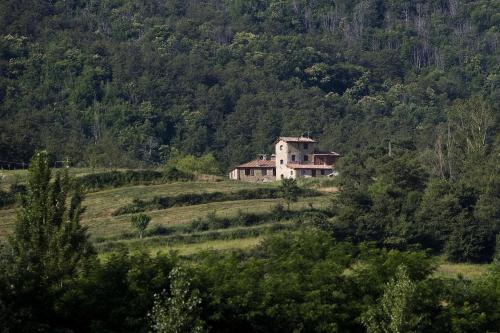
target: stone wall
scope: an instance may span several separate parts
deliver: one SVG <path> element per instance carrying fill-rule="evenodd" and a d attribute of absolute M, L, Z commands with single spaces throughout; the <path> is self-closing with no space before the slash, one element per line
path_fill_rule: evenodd
<path fill-rule="evenodd" d="M 238 168 L 238 178 L 239 180 L 255 182 L 267 182 L 276 180 L 276 176 L 273 172 L 274 168 Z M 263 174 L 266 173 L 268 174 Z"/>

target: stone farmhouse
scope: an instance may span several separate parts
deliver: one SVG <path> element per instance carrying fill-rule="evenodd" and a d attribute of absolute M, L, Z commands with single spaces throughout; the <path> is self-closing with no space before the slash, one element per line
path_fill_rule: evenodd
<path fill-rule="evenodd" d="M 256 159 L 240 165 L 234 168 L 229 174 L 229 179 L 262 182 L 272 181 L 287 178 L 320 177 L 329 176 L 335 174 L 335 165 L 336 161 L 340 155 L 332 151 L 320 151 L 314 147 L 317 141 L 311 138 L 301 136 L 299 137 L 279 137 L 275 142 L 275 154 L 270 155 L 262 154 Z"/>

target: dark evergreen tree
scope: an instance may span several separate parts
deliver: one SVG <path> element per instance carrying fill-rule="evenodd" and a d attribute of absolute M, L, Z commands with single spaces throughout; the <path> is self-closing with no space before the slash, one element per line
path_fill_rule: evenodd
<path fill-rule="evenodd" d="M 57 325 L 57 311 L 54 307 L 54 301 L 64 292 L 69 282 L 86 269 L 87 265 L 95 257 L 95 253 L 86 233 L 86 229 L 79 222 L 83 209 L 81 205 L 84 196 L 79 189 L 73 189 L 66 169 L 53 178 L 48 163 L 48 153 L 39 151 L 32 159 L 29 168 L 27 182 L 27 194 L 22 196 L 13 233 L 9 239 L 8 255 L 5 259 L 6 281 L 9 286 L 6 302 L 11 315 L 7 324 L 14 331 L 48 330 L 52 325 Z"/>

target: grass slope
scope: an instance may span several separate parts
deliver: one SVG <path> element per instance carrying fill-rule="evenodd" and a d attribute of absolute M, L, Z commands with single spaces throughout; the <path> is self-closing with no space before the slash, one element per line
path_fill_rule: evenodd
<path fill-rule="evenodd" d="M 149 185 L 136 185 L 102 190 L 87 194 L 84 204 L 87 208 L 82 218 L 82 223 L 88 227 L 92 239 L 102 241 L 96 246 L 105 248 L 107 243 L 119 243 L 134 250 L 145 249 L 151 253 L 175 251 L 182 256 L 189 256 L 202 251 L 210 251 L 247 250 L 258 245 L 266 233 L 233 239 L 224 237 L 225 232 L 230 234 L 231 230 L 220 230 L 221 239 L 212 239 L 201 237 L 195 241 L 184 242 L 180 241 L 170 242 L 167 237 L 156 236 L 144 239 L 142 243 L 136 238 L 120 240 L 121 235 L 134 232 L 130 224 L 130 215 L 112 216 L 113 211 L 137 198 L 145 200 L 158 196 L 172 196 L 189 193 L 220 192 L 231 192 L 243 189 L 252 189 L 266 187 L 277 187 L 279 183 L 260 184 L 225 180 L 223 181 L 203 181 L 183 182 Z M 159 226 L 167 226 L 185 224 L 189 223 L 198 218 L 203 218 L 214 211 L 217 216 L 233 217 L 240 213 L 262 213 L 270 211 L 282 199 L 262 199 L 258 200 L 244 200 L 208 203 L 194 206 L 174 207 L 168 209 L 148 212 L 152 219 L 149 229 Z M 479 277 L 487 271 L 489 265 L 465 264 L 449 263 L 442 259 L 434 275 L 438 277 L 455 277 L 459 275 L 469 279 L 474 279 Z M 327 195 L 310 198 L 302 198 L 297 202 L 292 204 L 291 210 L 299 210 L 309 207 L 311 203 L 316 208 L 326 207 L 332 198 L 332 194 L 337 191 L 335 183 L 330 180 L 321 180 L 324 184 L 317 180 L 305 180 L 302 185 L 317 187 Z M 0 240 L 5 240 L 15 221 L 15 209 L 0 209 Z M 16 181 L 24 182 L 25 170 L 10 171 L 2 170 L 0 173 L 3 177 L 0 187 L 7 188 Z M 79 169 L 71 168 L 71 174 L 78 177 L 93 172 L 89 169 Z M 243 227 L 244 229 L 259 228 L 266 229 L 268 225 L 253 227 Z M 111 252 L 103 252 L 100 257 L 105 259 Z M 98 173 L 108 170 L 93 170 Z"/>

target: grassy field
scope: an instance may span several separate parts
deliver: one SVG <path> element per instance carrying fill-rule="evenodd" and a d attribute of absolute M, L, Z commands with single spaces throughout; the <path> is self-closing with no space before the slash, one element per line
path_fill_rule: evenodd
<path fill-rule="evenodd" d="M 211 240 L 198 243 L 178 244 L 167 245 L 147 246 L 148 253 L 149 252 L 154 255 L 161 253 L 167 253 L 174 250 L 178 255 L 187 256 L 195 254 L 204 251 L 211 251 L 242 250 L 250 249 L 258 245 L 264 237 L 260 236 L 258 237 L 252 237 L 239 239 L 225 240 Z M 107 254 L 103 254 L 105 257 Z"/>
<path fill-rule="evenodd" d="M 475 279 L 480 277 L 487 272 L 490 265 L 484 264 L 453 263 L 447 262 L 444 260 L 442 260 L 439 265 L 435 273 L 435 276 L 442 277 L 451 278 L 455 278 L 458 276 L 462 276 L 468 279 Z"/>
<path fill-rule="evenodd" d="M 27 174 L 27 170 L 8 170 L 2 169 L 0 172 L 0 189 L 8 189 L 10 185 L 16 182 L 24 183 Z M 88 174 L 95 173 L 110 171 L 109 169 L 99 168 L 94 169 L 88 168 L 70 168 L 68 173 L 72 176 L 76 177 L 83 176 Z M 120 168 L 115 170 L 121 170 Z"/>
<path fill-rule="evenodd" d="M 218 202 L 193 206 L 176 207 L 168 209 L 147 212 L 153 218 L 149 227 L 162 226 L 168 226 L 180 224 L 185 224 L 191 222 L 197 218 L 201 218 L 205 217 L 212 212 L 219 216 L 232 217 L 236 216 L 240 211 L 244 213 L 261 213 L 270 211 L 276 205 L 282 201 L 279 199 L 261 199 L 257 200 L 247 200 Z M 89 226 L 89 231 L 92 237 L 97 236 L 106 238 L 113 237 L 128 232 L 133 232 L 130 222 L 130 215 L 124 215 L 115 217 L 110 215 L 102 217 L 95 217 L 91 219 L 83 218 L 82 224 Z M 308 207 L 310 201 L 317 207 L 328 204 L 328 197 L 320 197 L 316 198 L 304 198 L 291 205 L 291 210 L 299 210 Z"/>
<path fill-rule="evenodd" d="M 190 241 L 182 242 L 182 235 L 177 237 L 175 242 L 170 243 L 168 236 L 150 236 L 141 241 L 137 238 L 129 238 L 136 233 L 130 225 L 130 215 L 113 216 L 112 213 L 118 208 L 130 203 L 135 199 L 147 200 L 157 196 L 172 196 L 189 193 L 224 192 L 232 192 L 244 189 L 253 189 L 265 187 L 277 187 L 279 183 L 260 184 L 225 180 L 217 181 L 212 180 L 206 181 L 180 182 L 162 184 L 126 186 L 101 190 L 87 194 L 84 203 L 86 210 L 82 217 L 82 224 L 87 226 L 92 240 L 98 241 L 97 248 L 106 248 L 107 244 L 119 243 L 132 249 L 146 248 L 151 253 L 175 251 L 182 256 L 190 256 L 201 251 L 214 250 L 222 251 L 233 250 L 245 250 L 256 246 L 270 230 L 271 225 L 262 225 L 218 230 L 206 232 L 207 235 L 216 236 L 221 239 L 211 239 L 202 233 L 186 235 Z M 257 199 L 206 203 L 201 205 L 176 207 L 148 212 L 152 219 L 149 230 L 159 227 L 166 227 L 187 225 L 197 219 L 202 219 L 213 213 L 219 217 L 235 217 L 242 214 L 259 214 L 269 212 L 279 203 L 283 203 L 282 199 Z M 328 206 L 337 190 L 334 180 L 307 180 L 300 185 L 319 188 L 325 194 L 317 197 L 300 198 L 298 202 L 292 204 L 291 209 L 298 211 L 307 208 L 324 208 Z M 487 271 L 489 265 L 455 264 L 442 260 L 434 276 L 445 277 L 455 277 L 459 275 L 472 279 L 480 277 Z M 15 208 L 0 209 L 0 240 L 5 239 L 12 228 L 15 220 Z M 3 178 L 0 185 L 6 188 L 16 181 L 24 182 L 26 171 L 4 171 L 0 171 Z M 93 172 L 89 169 L 77 169 L 71 168 L 71 175 L 80 176 Z M 239 238 L 233 238 L 236 229 L 244 229 Z M 107 257 L 110 252 L 100 253 L 101 258 Z M 256 232 L 247 232 L 253 228 Z M 98 172 L 107 170 L 93 170 Z"/>
<path fill-rule="evenodd" d="M 261 184 L 226 180 L 213 182 L 181 182 L 153 185 L 139 185 L 108 189 L 87 194 L 84 203 L 86 210 L 82 217 L 82 224 L 87 225 L 92 239 L 114 237 L 134 231 L 130 225 L 130 216 L 126 215 L 118 216 L 112 216 L 113 212 L 118 208 L 131 202 L 134 198 L 147 200 L 157 196 L 173 196 L 186 193 L 225 192 L 266 187 L 277 187 L 276 183 Z M 282 200 L 278 199 L 261 199 L 259 200 L 248 200 L 217 202 L 193 206 L 175 207 L 169 209 L 147 212 L 153 218 L 150 227 L 171 225 L 188 223 L 197 218 L 202 218 L 213 212 L 220 216 L 232 217 L 241 212 L 259 213 L 269 211 Z M 12 227 L 15 219 L 15 208 L 0 210 L 0 238 L 4 238 Z M 329 196 L 323 196 L 312 198 L 302 198 L 292 205 L 292 209 L 298 210 L 309 206 L 309 202 L 316 207 L 328 204 Z M 74 170 L 74 174 L 83 174 L 83 169 L 78 173 Z"/>

